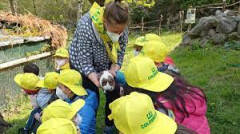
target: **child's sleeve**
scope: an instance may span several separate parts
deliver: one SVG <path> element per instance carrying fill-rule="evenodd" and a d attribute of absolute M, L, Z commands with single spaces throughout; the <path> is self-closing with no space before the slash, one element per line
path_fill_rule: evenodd
<path fill-rule="evenodd" d="M 96 112 L 94 108 L 90 105 L 89 106 L 86 102 L 85 104 L 82 108 L 78 113 L 82 117 L 82 121 L 81 124 L 78 124 L 79 128 L 80 128 L 81 134 L 95 134 L 96 128 Z"/>

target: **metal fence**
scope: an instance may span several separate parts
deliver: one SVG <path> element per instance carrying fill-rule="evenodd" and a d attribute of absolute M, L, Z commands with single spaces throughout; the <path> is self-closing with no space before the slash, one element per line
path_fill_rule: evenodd
<path fill-rule="evenodd" d="M 23 71 L 24 64 L 28 63 L 29 61 L 29 57 L 26 57 L 26 53 L 31 52 L 38 51 L 42 48 L 41 47 L 48 43 L 47 42 L 43 41 L 42 42 L 28 43 L 20 44 L 12 46 L 2 47 L 0 47 L 0 65 L 2 68 L 2 65 L 10 62 L 12 63 L 16 60 L 18 60 L 17 65 L 16 63 L 14 66 L 10 66 L 14 64 L 10 64 L 7 68 L 2 69 L 2 71 L 0 68 L 0 111 L 5 110 L 5 109 L 15 105 L 17 103 L 21 102 L 21 98 L 25 97 L 24 96 L 22 90 L 15 84 L 14 80 L 14 76 L 18 73 L 24 72 Z M 44 76 L 45 72 L 53 71 L 53 62 L 51 57 L 47 56 L 46 57 L 42 57 L 33 61 L 30 61 L 31 62 L 35 63 L 39 67 L 40 71 L 40 76 Z M 22 59 L 23 63 L 19 62 L 19 58 L 20 59 Z M 24 58 L 26 58 L 25 62 Z"/>

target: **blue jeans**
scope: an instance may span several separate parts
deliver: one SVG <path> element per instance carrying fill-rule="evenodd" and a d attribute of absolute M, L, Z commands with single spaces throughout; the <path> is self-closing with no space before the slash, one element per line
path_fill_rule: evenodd
<path fill-rule="evenodd" d="M 36 108 L 34 109 L 33 109 L 26 124 L 24 130 L 32 130 L 34 125 L 37 121 L 34 117 L 34 115 L 37 113 L 39 113 L 43 110 L 40 108 Z"/>

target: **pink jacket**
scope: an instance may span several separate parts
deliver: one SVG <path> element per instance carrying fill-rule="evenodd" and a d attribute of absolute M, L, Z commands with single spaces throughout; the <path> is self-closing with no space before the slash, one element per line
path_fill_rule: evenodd
<path fill-rule="evenodd" d="M 199 134 L 210 134 L 210 130 L 208 122 L 206 115 L 207 109 L 207 105 L 205 99 L 197 95 L 194 95 L 186 94 L 184 99 L 186 103 L 186 109 L 189 113 L 189 117 L 184 117 L 181 112 L 174 107 L 162 97 L 159 97 L 158 100 L 159 101 L 167 108 L 172 110 L 174 114 L 175 118 L 175 121 L 179 124 L 184 126 L 198 133 Z M 199 89 L 195 88 L 194 90 L 196 90 L 199 94 L 203 95 L 203 94 Z M 179 102 L 180 101 L 176 102 L 179 103 Z"/>

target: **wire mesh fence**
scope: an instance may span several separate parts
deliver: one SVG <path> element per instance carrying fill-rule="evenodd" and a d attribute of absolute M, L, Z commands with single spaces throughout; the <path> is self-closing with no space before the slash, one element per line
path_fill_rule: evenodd
<path fill-rule="evenodd" d="M 18 73 L 19 73 L 23 72 L 23 68 L 24 64 L 21 65 L 13 68 L 10 68 L 0 72 L 0 109 L 2 110 L 5 108 L 9 107 L 10 104 L 13 104 L 20 100 L 23 95 L 23 93 L 21 89 L 15 84 L 14 80 L 14 76 Z M 47 57 L 49 58 L 34 61 L 33 63 L 35 63 L 40 69 L 40 76 L 44 76 L 45 72 L 53 71 L 52 57 L 51 59 L 51 57 Z"/>
<path fill-rule="evenodd" d="M 22 97 L 23 99 L 24 95 L 21 89 L 16 85 L 14 81 L 14 77 L 17 73 L 21 73 L 23 72 L 23 68 L 26 63 L 19 65 L 2 70 L 0 70 L 0 111 L 2 111 L 10 107 L 13 107 L 22 102 Z M 3 63 L 15 60 L 26 57 L 26 54 L 30 52 L 30 53 L 36 51 L 40 51 L 41 49 L 47 42 L 38 42 L 36 43 L 26 43 L 24 44 L 11 46 L 5 47 L 0 48 L 0 64 Z M 32 62 L 33 63 L 34 63 L 38 66 L 40 70 L 40 75 L 38 76 L 44 76 L 45 72 L 53 71 L 53 61 L 51 57 L 46 57 L 48 58 L 39 59 Z"/>
<path fill-rule="evenodd" d="M 11 46 L 4 47 L 0 47 L 0 64 L 5 62 L 10 61 L 12 60 L 21 58 L 26 57 L 29 52 L 35 52 L 39 51 L 42 47 L 42 46 L 46 44 L 46 42 L 39 42 L 37 43 L 28 43 L 22 44 Z"/>

